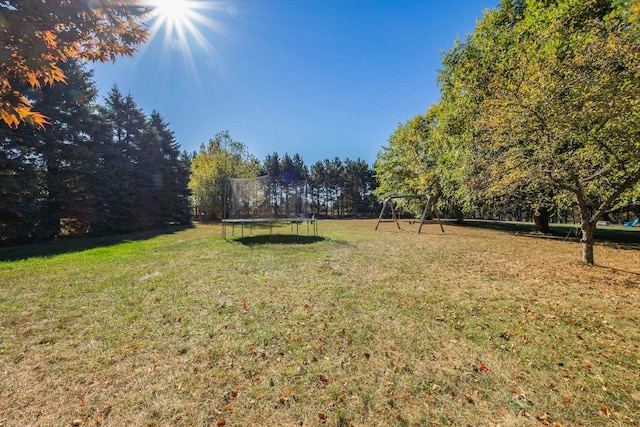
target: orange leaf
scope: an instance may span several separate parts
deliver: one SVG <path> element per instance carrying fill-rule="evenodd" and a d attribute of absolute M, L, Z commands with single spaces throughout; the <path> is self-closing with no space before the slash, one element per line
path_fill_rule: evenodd
<path fill-rule="evenodd" d="M 218 420 L 216 424 L 218 426 L 222 426 L 226 425 L 226 420 L 223 418 L 222 418 Z"/>
<path fill-rule="evenodd" d="M 318 418 L 323 421 L 327 419 L 327 418 L 326 414 L 325 414 L 321 412 L 318 413 Z"/>
<path fill-rule="evenodd" d="M 483 362 L 482 362 L 478 365 L 477 370 L 479 372 L 486 373 L 491 371 L 491 369 Z"/>

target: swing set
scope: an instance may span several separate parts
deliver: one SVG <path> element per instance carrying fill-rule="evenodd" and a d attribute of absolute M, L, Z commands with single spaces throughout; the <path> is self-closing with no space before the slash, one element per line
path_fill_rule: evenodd
<path fill-rule="evenodd" d="M 424 199 L 426 200 L 423 212 L 419 222 L 418 234 L 421 234 L 422 227 L 425 221 L 430 202 L 431 202 L 431 195 L 421 194 L 415 194 L 413 195 L 393 195 L 385 198 L 383 204 L 375 229 L 377 231 L 381 222 L 395 222 L 398 228 L 401 229 L 399 222 L 399 217 L 394 206 L 394 200 L 399 199 Z M 388 206 L 391 211 L 391 219 L 383 219 L 384 214 Z M 440 227 L 443 234 L 444 230 L 442 222 L 434 209 L 434 213 L 437 219 L 437 223 L 441 226 Z"/>

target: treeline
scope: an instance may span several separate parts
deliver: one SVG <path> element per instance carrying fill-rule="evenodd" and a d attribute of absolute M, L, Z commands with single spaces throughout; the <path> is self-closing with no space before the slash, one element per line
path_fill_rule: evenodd
<path fill-rule="evenodd" d="M 445 53 L 438 79 L 441 91 L 440 100 L 425 113 L 399 125 L 378 157 L 374 167 L 380 184 L 375 194 L 383 195 L 390 191 L 436 194 L 440 209 L 456 216 L 471 215 L 534 218 L 538 229 L 546 232 L 551 214 L 565 219 L 575 216 L 581 228 L 584 262 L 593 263 L 593 234 L 599 220 L 626 211 L 640 212 L 640 110 L 637 105 L 640 94 L 640 11 L 636 2 L 612 0 L 554 0 L 548 1 L 502 0 L 497 8 L 486 11 L 472 34 Z"/>
<path fill-rule="evenodd" d="M 138 107 L 130 95 L 125 96 L 116 87 L 112 88 L 103 104 L 96 104 L 97 93 L 92 74 L 74 60 L 59 64 L 67 78 L 66 83 L 34 89 L 28 86 L 20 87 L 31 101 L 34 109 L 48 117 L 50 122 L 43 131 L 30 126 L 21 126 L 13 130 L 3 123 L 0 128 L 0 246 L 52 239 L 62 235 L 105 235 L 157 228 L 173 223 L 186 224 L 190 222 L 189 159 L 180 153 L 173 134 L 160 114 L 154 111 L 148 117 Z"/>
<path fill-rule="evenodd" d="M 376 187 L 376 181 L 371 167 L 362 159 L 352 160 L 348 158 L 342 159 L 336 157 L 315 162 L 308 168 L 298 153 L 291 156 L 286 153 L 280 156 L 277 152 L 267 156 L 263 162 L 262 173 L 271 176 L 283 176 L 296 180 L 306 180 L 309 185 L 311 200 L 311 212 L 316 215 L 333 216 L 371 216 L 379 208 L 373 191 Z"/>
<path fill-rule="evenodd" d="M 274 152 L 261 161 L 251 154 L 243 143 L 236 141 L 226 131 L 218 133 L 207 145 L 201 145 L 200 150 L 193 154 L 191 184 L 196 212 L 199 217 L 209 219 L 219 219 L 228 217 L 231 197 L 228 178 L 250 178 L 266 175 L 293 180 L 306 180 L 309 186 L 311 202 L 310 208 L 311 214 L 327 216 L 369 216 L 375 214 L 379 207 L 373 192 L 377 185 L 371 167 L 362 159 L 353 160 L 336 158 L 322 160 L 308 166 L 299 154 L 290 155 Z"/>

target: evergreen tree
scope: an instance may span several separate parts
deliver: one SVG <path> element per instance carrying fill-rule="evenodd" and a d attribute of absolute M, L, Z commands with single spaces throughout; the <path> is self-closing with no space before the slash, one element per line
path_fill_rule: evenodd
<path fill-rule="evenodd" d="M 62 220 L 71 216 L 77 198 L 82 198 L 86 193 L 81 188 L 84 174 L 87 170 L 83 153 L 89 143 L 89 120 L 93 112 L 95 99 L 97 94 L 92 78 L 92 73 L 86 70 L 79 62 L 70 60 L 60 66 L 67 77 L 67 84 L 45 87 L 32 94 L 34 108 L 48 116 L 51 122 L 46 132 L 29 129 L 41 160 L 42 176 L 41 191 L 44 196 L 41 225 L 41 236 L 45 238 L 53 238 L 60 235 L 63 226 Z"/>
<path fill-rule="evenodd" d="M 22 127 L 17 130 L 10 130 L 6 124 L 0 124 L 0 245 L 11 245 L 25 242 L 30 240 L 36 236 L 39 226 L 41 204 L 39 199 L 40 195 L 40 181 L 38 171 L 38 164 L 34 160 L 35 156 L 33 148 L 25 141 L 24 133 L 27 128 Z"/>
<path fill-rule="evenodd" d="M 13 231 L 5 234 L 7 241 L 30 241 L 58 237 L 66 226 L 68 232 L 75 232 L 75 204 L 80 195 L 85 169 L 84 157 L 89 139 L 89 124 L 96 92 L 90 74 L 78 62 L 70 60 L 60 66 L 67 77 L 67 84 L 45 87 L 38 91 L 25 89 L 34 107 L 48 116 L 51 122 L 45 133 L 29 127 L 22 127 L 16 130 L 3 128 L 2 172 L 3 180 L 3 219 Z"/>
<path fill-rule="evenodd" d="M 190 191 L 188 187 L 190 163 L 181 158 L 179 146 L 175 140 L 173 132 L 169 130 L 168 125 L 157 111 L 153 111 L 148 121 L 145 135 L 153 135 L 150 139 L 156 141 L 141 149 L 141 166 L 143 161 L 147 163 L 153 158 L 154 163 L 142 181 L 138 183 L 138 191 L 145 186 L 157 201 L 157 225 L 163 225 L 173 223 L 186 224 L 190 223 L 190 208 L 189 201 Z M 152 212 L 152 216 L 156 216 L 156 212 Z M 142 153 L 149 153 L 144 157 Z"/>
<path fill-rule="evenodd" d="M 102 109 L 102 120 L 108 125 L 109 137 L 104 143 L 100 166 L 103 175 L 102 200 L 101 207 L 104 211 L 101 222 L 97 226 L 95 230 L 98 234 L 108 234 L 133 231 L 139 223 L 135 220 L 136 186 L 136 180 L 140 178 L 136 171 L 136 167 L 139 162 L 139 146 L 146 123 L 145 115 L 137 106 L 130 95 L 125 97 L 115 85 L 107 96 L 105 105 Z"/>
<path fill-rule="evenodd" d="M 353 160 L 345 159 L 343 163 L 344 165 L 342 181 L 341 197 L 343 200 L 346 215 L 351 215 L 355 216 L 371 214 L 375 205 L 375 200 L 372 195 L 372 191 L 375 187 L 375 180 L 373 176 L 373 171 L 365 161 L 361 159 Z"/>

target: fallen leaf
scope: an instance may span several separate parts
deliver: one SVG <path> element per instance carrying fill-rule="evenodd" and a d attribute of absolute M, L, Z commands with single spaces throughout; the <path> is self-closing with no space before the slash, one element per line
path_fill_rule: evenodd
<path fill-rule="evenodd" d="M 473 404 L 475 403 L 473 397 L 467 394 L 463 393 L 462 396 L 468 403 Z"/>
<path fill-rule="evenodd" d="M 247 302 L 243 300 L 242 303 L 243 310 L 244 309 L 246 310 L 248 306 Z"/>
<path fill-rule="evenodd" d="M 491 371 L 491 369 L 483 362 L 482 362 L 478 365 L 477 370 L 478 372 L 487 373 Z"/>
<path fill-rule="evenodd" d="M 537 415 L 537 419 L 541 421 L 548 421 L 549 417 L 550 416 L 546 413 L 542 413 L 542 414 Z"/>
<path fill-rule="evenodd" d="M 565 396 L 564 395 L 563 400 L 566 403 L 570 403 L 572 399 L 570 398 L 572 397 Z"/>
<path fill-rule="evenodd" d="M 226 425 L 226 420 L 223 418 L 222 418 L 218 420 L 216 424 L 218 426 L 222 426 Z"/>
<path fill-rule="evenodd" d="M 527 400 L 524 392 L 520 390 L 513 390 L 512 395 L 515 400 Z"/>
<path fill-rule="evenodd" d="M 600 412 L 602 412 L 604 416 L 606 416 L 608 419 L 612 414 L 610 407 L 606 406 L 604 406 L 600 408 Z"/>
<path fill-rule="evenodd" d="M 325 421 L 327 418 L 326 414 L 322 413 L 323 412 L 318 412 L 318 414 L 317 414 L 319 419 Z"/>

